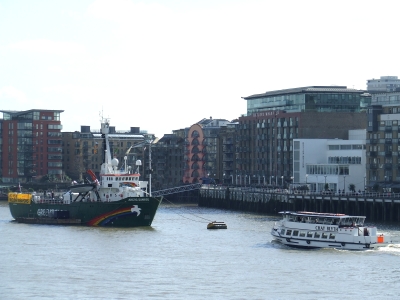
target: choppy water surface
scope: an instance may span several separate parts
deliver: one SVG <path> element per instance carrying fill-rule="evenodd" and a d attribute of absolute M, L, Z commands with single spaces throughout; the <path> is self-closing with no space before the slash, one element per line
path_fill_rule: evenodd
<path fill-rule="evenodd" d="M 297 250 L 273 243 L 269 233 L 277 217 L 203 208 L 192 205 L 161 205 L 152 226 L 147 228 L 117 229 L 19 224 L 12 221 L 7 202 L 0 202 L 0 299 L 339 299 L 353 299 L 362 298 L 391 299 L 398 298 L 400 293 L 400 234 L 398 225 L 377 225 L 384 233 L 392 235 L 394 244 L 380 249 L 361 252 L 328 249 L 324 250 Z M 228 230 L 206 230 L 207 223 L 214 220 L 227 222 Z"/>

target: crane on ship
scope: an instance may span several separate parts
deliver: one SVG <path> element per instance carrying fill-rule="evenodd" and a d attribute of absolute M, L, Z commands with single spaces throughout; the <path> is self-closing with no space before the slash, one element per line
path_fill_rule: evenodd
<path fill-rule="evenodd" d="M 198 183 L 180 186 L 154 191 L 151 190 L 151 172 L 150 170 L 149 177 L 149 195 L 153 197 L 157 197 L 162 196 L 188 191 L 200 189 L 202 185 L 202 183 Z M 149 146 L 149 168 L 151 171 L 151 145 L 153 141 L 147 137 L 147 140 L 141 142 L 131 146 L 126 150 L 125 156 L 127 156 L 130 152 L 132 148 L 137 148 Z"/>

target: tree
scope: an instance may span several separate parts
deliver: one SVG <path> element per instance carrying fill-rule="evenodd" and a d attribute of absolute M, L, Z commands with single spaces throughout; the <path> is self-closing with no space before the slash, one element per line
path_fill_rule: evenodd
<path fill-rule="evenodd" d="M 42 182 L 46 182 L 50 181 L 50 177 L 49 174 L 45 174 L 47 175 L 42 176 L 40 180 Z"/>
<path fill-rule="evenodd" d="M 348 187 L 351 192 L 355 192 L 355 184 L 351 183 L 351 185 L 350 183 Z"/>

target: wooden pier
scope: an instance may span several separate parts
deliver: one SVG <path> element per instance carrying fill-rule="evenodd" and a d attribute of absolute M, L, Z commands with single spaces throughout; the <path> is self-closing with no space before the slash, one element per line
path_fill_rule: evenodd
<path fill-rule="evenodd" d="M 352 215 L 359 215 L 366 216 L 368 221 L 391 222 L 400 222 L 400 197 L 395 195 L 385 196 L 377 194 L 373 195 L 364 195 L 338 194 L 328 195 L 308 193 L 303 194 L 285 193 L 255 188 L 238 188 L 214 186 L 200 188 L 199 206 L 226 209 L 246 211 L 264 214 L 276 214 L 280 211 L 286 210 L 303 211 L 309 211 L 331 213 L 340 213 Z"/>

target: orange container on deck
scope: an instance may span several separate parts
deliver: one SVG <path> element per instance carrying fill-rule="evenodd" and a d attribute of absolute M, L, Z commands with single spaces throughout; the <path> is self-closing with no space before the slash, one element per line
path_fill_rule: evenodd
<path fill-rule="evenodd" d="M 377 243 L 384 243 L 384 236 L 378 236 L 377 239 Z"/>

